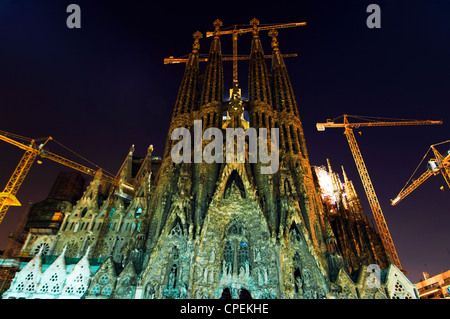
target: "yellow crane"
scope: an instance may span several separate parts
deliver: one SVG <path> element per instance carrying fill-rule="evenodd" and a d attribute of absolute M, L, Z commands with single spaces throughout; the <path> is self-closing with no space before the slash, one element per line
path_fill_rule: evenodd
<path fill-rule="evenodd" d="M 186 63 L 188 60 L 188 58 L 182 58 L 184 57 L 177 58 L 173 58 L 175 57 L 171 56 L 168 58 L 164 58 L 164 64 L 169 64 Z M 232 57 L 222 57 L 222 61 L 233 61 L 234 59 L 239 60 L 249 60 L 251 56 L 237 56 L 236 58 Z M 287 57 L 296 57 L 299 55 L 295 53 L 292 54 L 282 54 L 282 57 L 286 58 Z M 203 57 L 205 58 L 199 58 L 199 62 L 207 62 L 209 58 Z M 268 59 L 272 58 L 272 55 L 264 55 L 265 58 Z"/>
<path fill-rule="evenodd" d="M 233 42 L 233 59 L 232 57 L 233 65 L 233 87 L 238 87 L 238 75 L 237 60 L 238 62 L 237 45 L 238 35 L 250 32 L 260 32 L 258 31 L 277 29 L 304 26 L 306 25 L 306 22 L 293 23 L 277 24 L 270 24 L 257 27 L 260 23 L 258 19 L 254 18 L 249 22 L 252 27 L 248 28 L 238 28 L 238 25 L 234 25 L 232 30 L 220 30 L 220 27 L 224 24 L 219 19 L 215 20 L 213 24 L 215 27 L 215 31 L 209 31 L 206 33 L 206 37 L 209 37 L 217 35 L 219 36 L 222 35 L 231 34 Z"/>
<path fill-rule="evenodd" d="M 423 158 L 421 162 L 413 174 L 403 188 L 399 193 L 394 200 L 391 201 L 391 205 L 394 206 L 398 204 L 402 200 L 413 191 L 430 177 L 434 175 L 441 173 L 449 188 L 450 188 L 450 149 L 445 156 L 440 153 L 436 148 L 436 146 L 446 143 L 450 142 L 449 140 L 443 142 L 431 145 Z M 435 158 L 430 159 L 427 163 L 427 169 L 419 178 L 415 180 L 408 186 L 407 186 L 416 172 L 418 168 L 426 157 L 430 150 L 432 150 L 434 154 Z"/>
<path fill-rule="evenodd" d="M 327 128 L 345 128 L 344 133 L 347 139 L 361 179 L 364 188 L 383 244 L 393 263 L 402 271 L 401 264 L 391 236 L 377 197 L 367 169 L 353 132 L 353 128 L 366 127 L 395 126 L 418 125 L 437 125 L 442 124 L 442 121 L 425 121 L 379 118 L 363 116 L 352 116 L 345 114 L 332 120 L 328 119 L 326 123 L 317 123 L 316 127 L 318 131 L 323 131 Z M 360 121 L 356 123 L 350 123 L 347 117 L 353 117 Z M 343 118 L 343 123 L 335 123 L 335 119 Z"/>
<path fill-rule="evenodd" d="M 133 186 L 120 180 L 119 178 L 104 173 L 101 168 L 95 170 L 67 159 L 63 157 L 45 150 L 44 147 L 53 137 L 46 138 L 44 142 L 38 145 L 37 146 L 36 140 L 27 138 L 11 133 L 0 131 L 0 139 L 8 143 L 25 150 L 25 152 L 3 191 L 0 194 L 0 224 L 10 206 L 21 206 L 20 201 L 15 197 L 32 165 L 37 157 L 45 158 L 79 171 L 85 174 L 96 177 L 113 185 L 122 187 L 130 190 L 134 190 Z M 17 139 L 27 141 L 27 144 L 17 141 Z"/>
<path fill-rule="evenodd" d="M 210 37 L 216 35 L 224 35 L 231 34 L 233 42 L 233 53 L 232 57 L 222 57 L 222 61 L 233 61 L 233 86 L 238 86 L 238 73 L 237 60 L 248 60 L 251 58 L 248 56 L 239 56 L 237 53 L 237 45 L 238 35 L 250 32 L 257 32 L 267 30 L 304 26 L 306 25 L 306 22 L 293 23 L 277 24 L 270 24 L 257 27 L 260 23 L 258 19 L 255 18 L 250 21 L 251 28 L 238 28 L 238 25 L 233 25 L 233 29 L 227 30 L 220 30 L 220 27 L 224 24 L 218 19 L 216 19 L 213 24 L 215 27 L 215 31 L 209 31 L 206 33 L 206 37 Z M 185 63 L 189 60 L 186 58 L 175 58 L 172 56 L 164 59 L 164 64 Z M 282 57 L 295 57 L 299 56 L 295 53 L 291 54 L 283 54 Z M 208 58 L 200 58 L 198 62 L 206 62 Z M 264 58 L 272 58 L 272 55 L 265 55 Z"/>

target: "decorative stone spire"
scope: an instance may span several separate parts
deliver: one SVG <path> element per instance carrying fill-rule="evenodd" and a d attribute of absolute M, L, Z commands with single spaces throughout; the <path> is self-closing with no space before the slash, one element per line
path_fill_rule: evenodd
<path fill-rule="evenodd" d="M 252 30 L 253 36 L 258 36 L 259 31 L 257 27 L 259 24 L 260 23 L 258 19 L 254 18 L 250 21 L 250 23 L 253 27 L 253 32 Z"/>
<path fill-rule="evenodd" d="M 184 74 L 178 92 L 168 136 L 167 139 L 164 157 L 168 157 L 173 144 L 170 138 L 173 129 L 183 126 L 184 127 L 188 127 L 192 123 L 188 122 L 189 116 L 185 116 L 191 113 L 197 105 L 198 91 L 199 59 L 199 53 L 200 45 L 198 40 L 202 38 L 202 34 L 197 30 L 193 35 L 194 41 L 191 52 L 187 61 Z"/>
<path fill-rule="evenodd" d="M 206 104 L 211 102 L 215 102 L 222 103 L 223 99 L 223 72 L 222 59 L 221 44 L 219 34 L 219 29 L 223 22 L 217 19 L 214 23 L 215 29 L 214 37 L 210 49 L 206 69 L 204 74 L 203 85 L 200 101 L 200 108 Z"/>
<path fill-rule="evenodd" d="M 278 31 L 274 29 L 273 29 L 269 31 L 269 36 L 273 38 L 272 39 L 271 46 L 273 50 L 279 50 L 279 44 L 276 37 L 278 36 Z"/>
<path fill-rule="evenodd" d="M 215 26 L 214 37 L 219 37 L 219 34 L 220 28 L 223 24 L 221 20 L 217 19 L 213 22 L 214 28 Z"/>
<path fill-rule="evenodd" d="M 199 39 L 201 39 L 203 37 L 201 32 L 197 31 L 193 34 L 193 36 L 195 40 L 193 46 L 192 54 L 193 53 L 198 53 L 198 52 L 200 48 Z"/>
<path fill-rule="evenodd" d="M 330 161 L 328 158 L 326 159 L 328 168 L 328 172 L 331 173 L 333 172 Z"/>
<path fill-rule="evenodd" d="M 344 183 L 348 183 L 348 181 L 349 181 L 346 173 L 343 166 L 341 166 L 342 171 L 344 179 Z"/>
<path fill-rule="evenodd" d="M 272 93 L 273 99 L 273 107 L 278 113 L 278 117 L 280 128 L 280 135 L 282 150 L 292 155 L 302 155 L 303 158 L 307 158 L 307 153 L 303 131 L 297 108 L 297 104 L 291 82 L 281 53 L 279 49 L 279 44 L 277 39 L 278 31 L 273 29 L 268 33 L 272 38 L 272 79 L 273 89 Z"/>
<path fill-rule="evenodd" d="M 197 88 L 198 72 L 199 68 L 198 61 L 198 52 L 200 48 L 199 39 L 202 39 L 202 35 L 198 30 L 193 34 L 194 40 L 193 48 L 186 65 L 185 72 L 179 90 L 176 102 L 175 104 L 174 117 L 181 114 L 185 113 L 189 113 L 194 107 Z"/>
<path fill-rule="evenodd" d="M 257 26 L 259 25 L 259 21 L 255 18 L 250 21 L 253 26 L 253 37 L 251 46 L 249 78 L 249 99 L 251 104 L 253 104 L 257 101 L 265 102 L 266 106 L 270 107 L 272 103 L 271 89 L 270 87 L 269 74 L 265 60 L 263 49 L 259 36 L 259 32 Z M 254 105 L 250 105 L 251 109 Z"/>
<path fill-rule="evenodd" d="M 268 33 L 272 38 L 271 46 L 273 50 L 272 57 L 272 69 L 274 92 L 274 106 L 277 110 L 282 111 L 286 111 L 298 117 L 297 105 L 293 91 L 292 85 L 284 62 L 283 58 L 279 49 L 279 44 L 277 39 L 278 31 L 273 29 Z M 275 92 L 280 93 L 275 95 Z"/>

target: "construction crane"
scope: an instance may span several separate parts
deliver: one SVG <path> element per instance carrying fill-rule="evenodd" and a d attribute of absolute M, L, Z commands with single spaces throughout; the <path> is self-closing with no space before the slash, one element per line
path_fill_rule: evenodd
<path fill-rule="evenodd" d="M 233 87 L 238 87 L 238 75 L 237 60 L 238 62 L 237 45 L 238 35 L 250 32 L 260 32 L 258 31 L 277 29 L 304 26 L 306 25 L 306 22 L 295 23 L 275 24 L 271 24 L 258 27 L 260 23 L 258 19 L 254 18 L 250 22 L 251 28 L 244 28 L 238 29 L 238 25 L 236 25 L 230 30 L 220 30 L 220 28 L 223 24 L 219 19 L 215 20 L 213 24 L 215 27 L 215 31 L 209 32 L 206 33 L 206 37 L 225 35 L 230 34 L 232 35 L 233 45 L 233 59 L 232 57 L 233 65 Z"/>
<path fill-rule="evenodd" d="M 352 116 L 346 114 L 331 120 L 328 119 L 326 123 L 317 123 L 316 127 L 318 131 L 323 131 L 327 128 L 345 128 L 344 133 L 347 139 L 361 179 L 364 188 L 383 244 L 392 262 L 403 272 L 399 258 L 382 211 L 367 169 L 353 132 L 353 128 L 366 127 L 395 126 L 418 125 L 437 125 L 442 124 L 442 121 L 420 121 L 414 120 L 392 119 L 379 118 L 363 116 Z M 356 123 L 350 123 L 347 117 L 353 117 L 360 121 Z M 335 123 L 335 121 L 342 117 L 343 123 Z"/>
<path fill-rule="evenodd" d="M 445 156 L 440 153 L 436 148 L 436 146 L 446 143 L 450 142 L 449 140 L 443 142 L 431 145 L 419 165 L 414 172 L 403 188 L 391 203 L 392 207 L 396 205 L 430 177 L 441 173 L 450 189 L 450 149 Z M 423 161 L 427 156 L 427 155 L 431 149 L 434 154 L 435 158 L 431 159 L 427 163 L 427 169 L 419 178 L 415 180 L 408 186 L 407 186 L 410 181 Z"/>
<path fill-rule="evenodd" d="M 85 174 L 98 178 L 115 186 L 122 187 L 129 190 L 134 190 L 133 186 L 120 180 L 119 178 L 105 174 L 101 168 L 95 170 L 67 159 L 63 157 L 45 150 L 44 147 L 50 140 L 54 140 L 50 137 L 46 138 L 44 142 L 38 145 L 36 144 L 37 140 L 27 138 L 6 132 L 0 131 L 0 139 L 8 143 L 25 150 L 25 152 L 3 191 L 0 194 L 0 224 L 10 206 L 21 206 L 20 201 L 15 197 L 31 167 L 37 157 L 45 158 L 79 171 Z M 29 144 L 25 144 L 16 140 L 17 139 L 27 141 Z"/>

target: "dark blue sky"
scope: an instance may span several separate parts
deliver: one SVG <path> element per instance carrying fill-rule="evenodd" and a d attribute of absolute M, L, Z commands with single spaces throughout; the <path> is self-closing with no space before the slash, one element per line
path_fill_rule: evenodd
<path fill-rule="evenodd" d="M 397 206 L 390 206 L 390 199 L 394 198 L 414 171 L 430 145 L 450 139 L 449 119 L 450 85 L 450 4 L 445 1 L 301 1 L 240 4 L 188 1 L 87 1 L 1 0 L 0 5 L 0 130 L 34 138 L 50 136 L 112 173 L 116 173 L 132 144 L 136 147 L 136 155 L 145 155 L 148 146 L 153 143 L 155 156 L 162 154 L 173 106 L 184 69 L 183 65 L 163 65 L 163 59 L 172 55 L 176 57 L 188 54 L 193 44 L 192 34 L 198 30 L 205 34 L 213 29 L 212 22 L 218 17 L 225 25 L 246 24 L 255 16 L 262 23 L 308 22 L 306 27 L 280 30 L 278 38 L 282 53 L 299 53 L 298 57 L 285 60 L 294 87 L 305 132 L 310 159 L 313 165 L 324 165 L 328 157 L 336 171 L 343 165 L 356 186 L 367 215 L 371 214 L 350 150 L 342 130 L 336 128 L 317 133 L 315 124 L 345 113 L 380 117 L 443 120 L 442 126 L 366 128 L 356 135 L 401 261 L 411 281 L 418 282 L 424 270 L 433 275 L 450 268 L 449 190 L 441 176 L 434 176 Z M 34 165 L 17 196 L 25 204 L 30 200 L 38 201 L 45 198 L 58 172 L 67 168 L 44 160 L 44 165 Z M 0 187 L 4 187 L 23 153 L 19 148 L 0 142 Z M 4 248 L 8 235 L 24 210 L 23 208 L 11 208 L 0 227 L 0 249 Z M 67 29 L 66 24 L 66 8 L 71 2 L 81 6 L 82 29 Z M 366 25 L 366 9 L 369 3 L 377 3 L 381 8 L 381 29 L 369 29 Z M 239 62 L 240 82 L 246 97 L 248 62 Z M 243 35 L 239 42 L 239 54 L 249 54 L 251 35 Z M 49 142 L 48 150 L 80 162 L 55 143 Z M 225 62 L 225 90 L 231 87 L 231 62 Z M 221 38 L 223 54 L 232 54 L 231 37 Z M 208 53 L 210 38 L 200 40 L 200 53 Z M 270 37 L 261 33 L 266 54 L 270 54 Z M 448 143 L 438 150 L 445 153 L 450 147 Z"/>

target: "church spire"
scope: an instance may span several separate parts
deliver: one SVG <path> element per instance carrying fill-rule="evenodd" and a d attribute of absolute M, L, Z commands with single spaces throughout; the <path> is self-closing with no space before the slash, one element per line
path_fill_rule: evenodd
<path fill-rule="evenodd" d="M 250 103 L 254 103 L 257 101 L 261 101 L 268 105 L 272 104 L 271 90 L 270 88 L 269 75 L 260 38 L 258 29 L 259 21 L 255 18 L 250 21 L 253 26 L 253 37 L 251 47 L 250 59 L 249 82 L 249 97 Z"/>
<path fill-rule="evenodd" d="M 273 29 L 268 33 L 272 38 L 271 46 L 273 50 L 272 55 L 272 73 L 273 95 L 273 108 L 279 113 L 280 141 L 281 148 L 285 153 L 299 155 L 300 153 L 303 158 L 307 158 L 307 153 L 303 131 L 297 108 L 297 104 L 290 79 L 281 53 L 279 48 L 279 44 L 277 39 L 278 31 Z"/>
<path fill-rule="evenodd" d="M 196 106 L 198 95 L 199 61 L 199 52 L 200 45 L 198 40 L 202 38 L 202 34 L 197 30 L 193 35 L 194 43 L 186 65 L 185 70 L 178 92 L 177 98 L 176 100 L 168 135 L 166 142 L 166 147 L 164 153 L 164 157 L 168 157 L 174 142 L 170 138 L 172 131 L 178 127 L 188 127 L 192 124 L 188 121 L 189 117 L 183 116 L 192 112 Z"/>
<path fill-rule="evenodd" d="M 274 91 L 274 106 L 278 111 L 282 111 L 286 110 L 287 112 L 291 113 L 297 117 L 299 116 L 296 102 L 292 86 L 287 70 L 285 63 L 279 48 L 279 44 L 277 39 L 278 31 L 272 29 L 268 34 L 272 37 L 272 41 L 271 45 L 273 50 L 272 56 L 272 71 Z"/>
<path fill-rule="evenodd" d="M 210 49 L 206 68 L 203 81 L 203 86 L 201 94 L 200 103 L 200 107 L 201 107 L 208 103 L 213 102 L 217 102 L 222 103 L 223 99 L 223 72 L 222 59 L 221 44 L 219 36 L 219 30 L 222 25 L 221 21 L 217 19 L 214 22 L 215 29 L 214 36 Z"/>
<path fill-rule="evenodd" d="M 198 31 L 193 34 L 194 42 L 192 52 L 190 53 L 189 58 L 186 64 L 185 72 L 179 89 L 177 98 L 174 109 L 173 118 L 174 118 L 178 115 L 191 112 L 193 110 L 197 93 L 197 88 L 199 65 L 199 53 L 198 53 L 200 46 L 199 41 L 202 37 L 202 34 Z"/>

